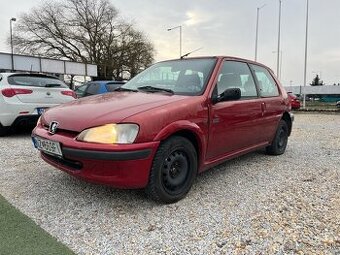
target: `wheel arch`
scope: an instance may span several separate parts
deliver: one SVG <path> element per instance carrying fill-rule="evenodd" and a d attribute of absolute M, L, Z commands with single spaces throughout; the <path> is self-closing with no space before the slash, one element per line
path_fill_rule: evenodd
<path fill-rule="evenodd" d="M 202 162 L 202 161 L 204 153 L 204 148 L 206 148 L 206 141 L 204 133 L 198 125 L 194 123 L 192 123 L 185 121 L 181 121 L 179 122 L 175 122 L 163 129 L 158 134 L 155 138 L 154 140 L 157 141 L 163 141 L 171 137 L 176 136 L 180 136 L 185 138 L 189 140 L 193 145 L 196 150 L 197 154 L 198 165 L 199 169 Z"/>

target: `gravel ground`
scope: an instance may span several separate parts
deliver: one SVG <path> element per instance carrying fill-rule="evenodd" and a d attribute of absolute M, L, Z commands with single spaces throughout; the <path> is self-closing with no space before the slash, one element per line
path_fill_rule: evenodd
<path fill-rule="evenodd" d="M 4 138 L 0 138 L 0 193 L 8 200 L 43 228 L 79 254 L 287 254 L 340 254 L 340 115 L 296 114 L 296 120 L 286 153 L 276 157 L 266 155 L 262 152 L 256 152 L 228 162 L 202 174 L 197 179 L 190 193 L 184 200 L 172 205 L 159 205 L 147 199 L 142 191 L 124 191 L 86 183 L 73 178 L 44 163 L 33 148 L 28 134 L 17 134 Z"/>

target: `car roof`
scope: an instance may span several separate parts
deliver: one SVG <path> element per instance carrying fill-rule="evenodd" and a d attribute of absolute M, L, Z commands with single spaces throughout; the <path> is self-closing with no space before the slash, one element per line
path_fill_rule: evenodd
<path fill-rule="evenodd" d="M 125 81 L 121 81 L 109 80 L 99 80 L 97 81 L 91 81 L 87 82 L 88 84 L 93 83 L 106 84 L 110 83 L 115 84 L 119 84 L 126 83 Z"/>
<path fill-rule="evenodd" d="M 203 59 L 210 59 L 212 58 L 221 60 L 222 59 L 239 61 L 246 62 L 251 64 L 255 64 L 259 66 L 265 67 L 265 68 L 270 70 L 273 71 L 269 67 L 261 63 L 257 62 L 253 60 L 243 58 L 239 57 L 231 56 L 215 55 L 217 56 L 203 56 L 191 57 L 187 57 L 179 59 L 175 59 L 160 61 L 161 62 L 172 61 L 181 60 L 185 61 L 186 60 Z"/>
<path fill-rule="evenodd" d="M 8 77 L 12 75 L 16 75 L 21 76 L 19 75 L 27 76 L 42 77 L 58 79 L 59 78 L 51 75 L 37 73 L 33 73 L 17 72 L 16 73 L 10 72 L 11 73 L 7 72 L 3 72 L 5 73 L 0 73 L 3 77 Z"/>

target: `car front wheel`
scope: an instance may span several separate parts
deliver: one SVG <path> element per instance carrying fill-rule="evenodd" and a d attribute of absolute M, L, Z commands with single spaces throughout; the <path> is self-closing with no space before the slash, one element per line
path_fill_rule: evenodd
<path fill-rule="evenodd" d="M 183 137 L 175 136 L 168 139 L 160 145 L 154 159 L 150 174 L 148 186 L 146 187 L 146 191 L 150 198 L 156 201 L 167 203 L 173 203 L 183 198 L 189 191 L 192 185 L 194 179 L 197 173 L 197 154 L 196 150 L 190 141 Z"/>
<path fill-rule="evenodd" d="M 272 140 L 272 144 L 266 148 L 267 153 L 271 155 L 280 155 L 284 153 L 288 142 L 288 127 L 287 123 L 283 120 L 281 120 L 278 127 L 273 141 Z"/>
<path fill-rule="evenodd" d="M 8 134 L 9 128 L 10 127 L 5 127 L 0 124 L 0 138 L 2 136 L 6 136 Z"/>

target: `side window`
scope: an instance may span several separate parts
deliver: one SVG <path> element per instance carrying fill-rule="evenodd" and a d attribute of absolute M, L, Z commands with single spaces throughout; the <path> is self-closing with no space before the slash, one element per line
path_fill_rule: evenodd
<path fill-rule="evenodd" d="M 257 97 L 257 93 L 255 83 L 252 76 L 251 72 L 247 64 L 242 62 L 230 61 L 225 61 L 223 65 L 222 69 L 218 77 L 217 89 L 218 95 L 222 93 L 229 88 L 239 88 L 241 91 L 241 98 Z"/>
<path fill-rule="evenodd" d="M 88 96 L 95 95 L 99 93 L 100 85 L 96 83 L 92 84 L 89 84 L 86 92 L 86 96 Z"/>
<path fill-rule="evenodd" d="M 87 84 L 86 84 L 84 85 L 83 85 L 79 87 L 75 90 L 75 94 L 76 93 L 78 97 L 82 97 L 84 94 L 87 87 Z"/>
<path fill-rule="evenodd" d="M 271 75 L 268 70 L 262 67 L 254 65 L 251 65 L 253 70 L 254 70 L 256 78 L 258 82 L 261 97 L 272 97 L 279 96 L 279 91 L 277 85 L 275 81 Z"/>

